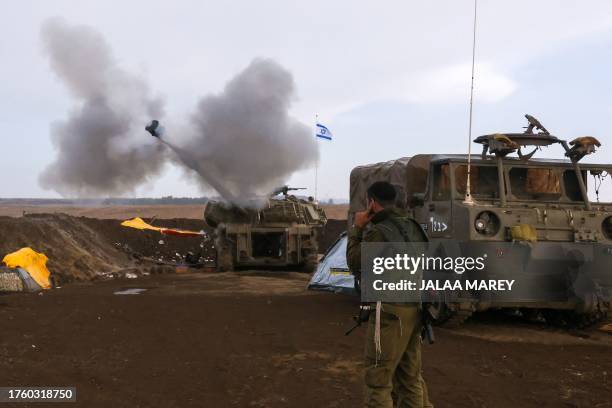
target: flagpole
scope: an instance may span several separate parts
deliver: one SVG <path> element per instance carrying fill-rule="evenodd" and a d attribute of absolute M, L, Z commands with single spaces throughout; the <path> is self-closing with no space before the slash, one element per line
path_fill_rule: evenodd
<path fill-rule="evenodd" d="M 315 169 L 315 181 L 314 198 L 315 202 L 317 202 L 318 184 L 318 173 L 319 161 L 319 157 L 317 157 L 317 159 Z M 318 114 L 316 114 L 315 117 L 315 140 L 318 146 L 318 140 L 316 136 L 318 119 Z"/>
<path fill-rule="evenodd" d="M 317 163 L 315 169 L 315 191 L 314 195 L 315 203 L 317 200 L 318 180 L 318 175 L 319 159 L 317 159 Z"/>

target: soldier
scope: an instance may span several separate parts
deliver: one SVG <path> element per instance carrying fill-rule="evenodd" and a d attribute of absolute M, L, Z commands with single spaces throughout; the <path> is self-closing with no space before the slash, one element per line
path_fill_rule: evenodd
<path fill-rule="evenodd" d="M 421 316 L 419 303 L 382 303 L 380 317 L 380 349 L 376 351 L 375 342 L 376 321 L 374 312 L 369 319 L 366 337 L 365 358 L 365 407 L 383 408 L 433 407 L 428 398 L 427 391 L 421 372 Z M 355 213 L 354 225 L 349 235 L 347 249 L 347 259 L 350 269 L 358 280 L 361 275 L 361 242 L 426 242 L 427 238 L 420 225 L 401 210 L 395 207 L 396 193 L 395 188 L 389 182 L 375 182 L 367 190 L 368 210 Z"/>

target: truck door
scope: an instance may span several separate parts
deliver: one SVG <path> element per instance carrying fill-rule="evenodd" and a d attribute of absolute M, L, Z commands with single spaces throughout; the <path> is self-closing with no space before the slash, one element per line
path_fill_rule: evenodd
<path fill-rule="evenodd" d="M 426 231 L 430 238 L 450 237 L 452 225 L 452 209 L 451 190 L 450 167 L 448 163 L 432 165 L 430 176 L 430 181 L 424 204 L 419 221 Z"/>

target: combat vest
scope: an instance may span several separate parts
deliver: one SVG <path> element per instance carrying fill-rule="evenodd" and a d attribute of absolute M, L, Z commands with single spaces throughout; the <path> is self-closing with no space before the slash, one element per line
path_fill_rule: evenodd
<path fill-rule="evenodd" d="M 428 242 L 427 236 L 420 225 L 412 218 L 406 215 L 401 215 L 391 212 L 382 220 L 371 224 L 371 228 L 376 229 L 384 238 L 385 242 Z"/>
<path fill-rule="evenodd" d="M 414 256 L 421 256 L 423 249 L 422 245 L 413 245 L 410 243 L 420 243 L 429 242 L 428 238 L 420 224 L 407 215 L 399 214 L 390 210 L 388 215 L 381 221 L 371 224 L 371 228 L 376 229 L 384 238 L 384 242 L 395 243 L 402 243 L 400 247 L 395 247 L 394 251 L 399 252 L 407 251 Z M 422 272 L 418 272 L 418 279 L 422 279 Z M 422 306 L 419 300 L 419 308 Z"/>

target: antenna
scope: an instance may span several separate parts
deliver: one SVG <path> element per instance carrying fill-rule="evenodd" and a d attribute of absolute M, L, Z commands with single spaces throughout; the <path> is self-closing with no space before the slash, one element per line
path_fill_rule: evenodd
<path fill-rule="evenodd" d="M 318 193 L 318 177 L 319 161 L 319 157 L 318 157 L 316 162 L 315 171 L 315 179 L 314 194 L 314 198 L 315 202 L 317 201 Z M 318 112 L 315 116 L 315 130 L 316 128 L 318 123 Z M 318 146 L 318 142 L 317 140 L 317 144 Z M 316 130 L 314 131 L 317 132 Z"/>
<path fill-rule="evenodd" d="M 464 203 L 469 204 L 473 204 L 471 193 L 471 154 L 473 110 L 474 81 L 475 69 L 476 36 L 477 22 L 477 0 L 474 0 L 474 10 L 473 33 L 473 43 L 472 56 L 471 77 L 470 99 L 469 114 L 468 146 L 468 159 L 467 174 L 466 191 Z"/>

